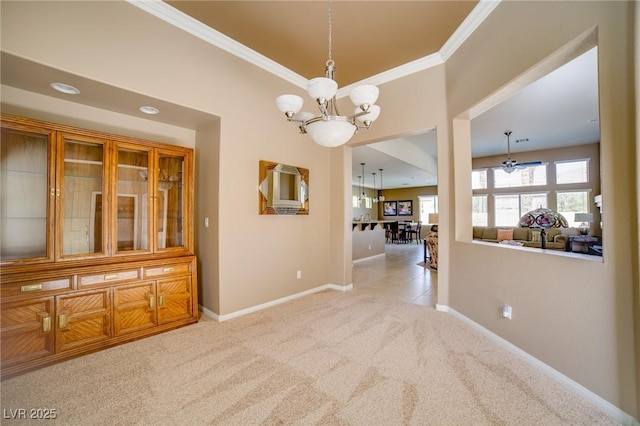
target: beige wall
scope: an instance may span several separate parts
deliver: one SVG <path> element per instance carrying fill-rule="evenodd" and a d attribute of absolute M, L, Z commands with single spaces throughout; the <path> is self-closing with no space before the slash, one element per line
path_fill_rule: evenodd
<path fill-rule="evenodd" d="M 433 128 L 437 128 L 440 231 L 439 236 L 438 304 L 450 306 L 636 417 L 638 412 L 637 354 L 634 350 L 633 301 L 638 299 L 638 220 L 631 206 L 638 206 L 638 194 L 630 176 L 637 172 L 633 128 L 631 2 L 503 2 L 447 63 L 380 86 L 383 113 L 371 130 L 359 132 L 351 146 Z M 203 305 L 222 316 L 329 283 L 345 286 L 351 284 L 351 147 L 327 149 L 313 145 L 282 119 L 272 100 L 280 93 L 303 91 L 264 71 L 207 44 L 123 2 L 2 2 L 1 32 L 2 50 L 55 68 L 202 111 L 220 118 L 190 135 L 189 129 L 174 143 L 195 144 L 198 157 L 197 169 L 197 228 Z M 470 147 L 468 111 L 558 49 L 597 26 L 598 30 L 602 147 L 602 189 L 605 206 L 604 263 L 470 244 Z M 264 158 L 310 169 L 310 215 L 294 217 L 262 216 L 257 214 L 258 161 Z M 57 110 L 48 100 L 28 95 L 19 96 L 26 110 L 68 118 L 75 116 L 74 108 Z M 514 320 L 499 320 L 498 307 L 507 302 L 514 306 Z M 130 124 L 131 132 L 144 132 L 153 126 L 140 122 Z M 201 225 L 203 217 L 213 218 L 215 226 L 206 230 Z M 518 278 L 497 272 L 518 269 Z M 95 112 L 95 123 L 110 113 Z M 296 270 L 301 270 L 304 278 L 296 280 Z M 215 203 L 203 198 L 217 196 Z"/>
<path fill-rule="evenodd" d="M 454 122 L 454 136 L 450 143 L 454 151 L 455 186 L 452 192 L 458 208 L 453 222 L 457 238 L 453 240 L 450 255 L 460 267 L 452 268 L 449 285 L 451 307 L 536 357 L 631 414 L 638 416 L 636 385 L 638 355 L 634 349 L 634 314 L 633 295 L 637 293 L 638 244 L 637 221 L 629 205 L 637 205 L 638 194 L 628 177 L 637 171 L 632 153 L 637 149 L 633 139 L 632 64 L 631 53 L 632 29 L 632 2 L 503 2 L 447 63 L 447 92 L 449 115 L 460 119 Z M 496 93 L 513 91 L 509 83 L 529 70 L 538 71 L 537 64 L 597 27 L 599 58 L 602 193 L 604 201 L 604 263 L 474 244 L 470 242 L 470 203 L 468 115 L 475 107 Z M 505 302 L 513 306 L 513 321 L 500 319 L 499 309 Z"/>
<path fill-rule="evenodd" d="M 197 137 L 195 149 L 195 197 L 194 234 L 198 268 L 198 286 L 199 304 L 216 313 L 220 312 L 220 282 L 218 273 L 219 269 L 220 246 L 219 230 L 220 224 L 217 218 L 220 210 L 219 195 L 219 190 L 221 178 L 219 173 L 220 151 L 220 119 L 214 119 L 209 123 L 204 125 L 197 129 Z M 205 219 L 208 219 L 209 227 L 205 226 Z"/>

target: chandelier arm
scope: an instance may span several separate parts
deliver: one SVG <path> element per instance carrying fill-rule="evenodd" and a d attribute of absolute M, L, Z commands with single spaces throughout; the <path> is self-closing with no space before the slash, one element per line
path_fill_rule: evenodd
<path fill-rule="evenodd" d="M 339 116 L 341 115 L 339 111 L 338 111 L 336 98 L 335 97 L 328 101 L 328 110 L 331 114 L 332 115 Z"/>

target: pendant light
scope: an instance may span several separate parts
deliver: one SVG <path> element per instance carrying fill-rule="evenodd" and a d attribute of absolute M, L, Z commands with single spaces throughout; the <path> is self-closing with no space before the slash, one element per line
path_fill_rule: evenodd
<path fill-rule="evenodd" d="M 372 200 L 374 204 L 377 203 L 378 203 L 378 199 L 376 187 L 376 178 L 375 180 L 376 173 L 374 172 L 372 172 L 373 178 L 374 188 L 373 186 L 375 196 L 374 196 Z"/>
<path fill-rule="evenodd" d="M 385 196 L 382 194 L 383 186 L 382 174 L 383 170 L 382 168 L 379 169 L 380 173 L 381 186 L 380 189 L 380 196 L 379 194 L 378 199 L 381 203 L 382 202 L 385 200 Z"/>
<path fill-rule="evenodd" d="M 364 169 L 365 163 L 360 163 L 362 168 L 362 177 L 363 175 L 362 184 L 362 188 L 361 199 L 364 201 L 366 197 L 365 190 L 365 182 L 364 180 L 365 176 Z"/>

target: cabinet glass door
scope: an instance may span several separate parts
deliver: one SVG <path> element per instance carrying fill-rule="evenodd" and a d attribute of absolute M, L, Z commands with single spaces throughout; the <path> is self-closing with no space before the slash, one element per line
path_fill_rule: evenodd
<path fill-rule="evenodd" d="M 53 219 L 53 201 L 55 197 L 55 190 L 53 182 L 53 168 L 48 161 L 53 145 L 52 133 L 47 131 L 29 131 L 11 127 L 3 122 L 1 131 L 0 148 L 0 261 L 6 261 L 32 259 L 52 260 L 53 246 L 53 237 L 51 223 Z"/>
<path fill-rule="evenodd" d="M 149 250 L 150 240 L 151 219 L 149 198 L 150 180 L 149 173 L 150 149 L 144 150 L 121 144 L 117 150 L 117 189 L 116 198 L 112 203 L 115 207 L 116 222 L 115 227 L 115 240 L 114 247 L 116 253 L 129 252 L 139 250 Z"/>
<path fill-rule="evenodd" d="M 60 135 L 59 144 L 63 150 L 61 169 L 59 178 L 62 189 L 62 199 L 59 208 L 61 220 L 62 238 L 61 244 L 62 256 L 84 256 L 105 254 L 108 228 L 107 211 L 108 200 L 104 192 L 104 174 L 105 142 L 72 135 Z"/>
<path fill-rule="evenodd" d="M 185 247 L 185 236 L 183 235 L 184 225 L 185 204 L 184 183 L 184 175 L 185 159 L 183 155 L 176 155 L 164 153 L 160 153 L 158 157 L 158 170 L 156 194 L 156 215 L 157 249 L 164 249 L 180 247 Z"/>

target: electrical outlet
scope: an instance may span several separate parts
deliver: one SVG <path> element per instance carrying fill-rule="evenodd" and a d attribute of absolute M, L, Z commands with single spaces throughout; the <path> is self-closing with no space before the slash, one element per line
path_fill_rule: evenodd
<path fill-rule="evenodd" d="M 510 305 L 506 304 L 503 307 L 502 312 L 502 316 L 507 319 L 511 320 L 512 318 L 512 308 Z"/>
<path fill-rule="evenodd" d="M 297 271 L 297 279 L 301 279 L 302 275 L 302 272 L 301 271 Z"/>
<path fill-rule="evenodd" d="M 209 227 L 209 219 L 207 216 L 204 220 L 204 225 L 205 227 Z"/>
<path fill-rule="evenodd" d="M 369 244 L 368 249 L 371 250 L 372 246 L 370 245 Z"/>

